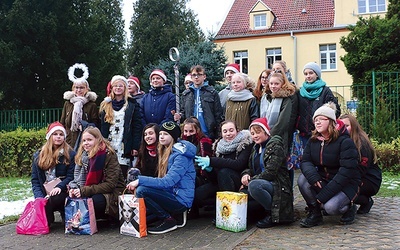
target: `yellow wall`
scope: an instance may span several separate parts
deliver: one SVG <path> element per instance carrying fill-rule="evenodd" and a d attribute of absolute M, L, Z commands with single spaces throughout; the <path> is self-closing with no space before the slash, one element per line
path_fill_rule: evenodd
<path fill-rule="evenodd" d="M 359 14 L 358 11 L 358 1 L 354 0 L 351 1 L 347 0 L 335 0 L 335 26 L 345 26 L 349 24 L 356 24 L 356 21 L 357 23 L 359 17 L 369 18 L 370 16 L 374 16 L 378 15 L 382 17 L 384 17 L 385 13 Z M 388 5 L 388 0 L 385 0 L 386 4 L 386 9 Z"/>

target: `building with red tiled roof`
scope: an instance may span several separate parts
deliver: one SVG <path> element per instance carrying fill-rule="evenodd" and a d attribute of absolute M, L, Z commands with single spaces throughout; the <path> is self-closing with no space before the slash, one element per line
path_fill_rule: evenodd
<path fill-rule="evenodd" d="M 388 0 L 235 0 L 228 13 L 215 38 L 215 42 L 224 48 L 229 62 L 235 62 L 241 65 L 241 71 L 247 73 L 254 79 L 258 79 L 260 72 L 266 68 L 270 68 L 275 61 L 284 60 L 290 69 L 295 82 L 299 88 L 304 80 L 302 69 L 307 62 L 313 61 L 318 63 L 322 69 L 322 77 L 330 87 L 341 86 L 348 86 L 352 85 L 352 80 L 340 58 L 346 53 L 340 46 L 340 38 L 349 34 L 348 25 L 355 24 L 360 16 L 367 17 L 371 15 L 384 15 L 387 10 Z M 338 96 L 342 96 L 343 101 L 350 99 L 350 87 L 347 91 L 336 87 Z"/>

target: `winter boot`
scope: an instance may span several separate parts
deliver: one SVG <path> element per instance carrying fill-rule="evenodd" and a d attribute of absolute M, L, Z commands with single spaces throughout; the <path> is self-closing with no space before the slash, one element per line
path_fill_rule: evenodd
<path fill-rule="evenodd" d="M 271 215 L 271 211 L 266 211 L 265 215 L 266 215 L 265 217 L 257 222 L 256 225 L 259 228 L 269 228 L 274 226 L 274 225 L 272 221 Z"/>
<path fill-rule="evenodd" d="M 357 210 L 357 206 L 354 204 L 352 205 L 350 205 L 349 209 L 344 213 L 340 219 L 341 224 L 347 225 L 355 223 L 354 222 Z"/>
<path fill-rule="evenodd" d="M 319 204 L 318 205 L 314 205 L 308 204 L 309 211 L 308 215 L 304 220 L 303 218 L 300 222 L 300 226 L 308 228 L 320 225 L 323 223 L 323 218 Z"/>

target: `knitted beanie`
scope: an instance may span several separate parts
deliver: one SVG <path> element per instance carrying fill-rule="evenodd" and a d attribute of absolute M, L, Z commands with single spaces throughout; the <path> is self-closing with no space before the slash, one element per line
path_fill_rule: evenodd
<path fill-rule="evenodd" d="M 180 138 L 181 132 L 179 125 L 173 122 L 166 122 L 162 124 L 160 128 L 160 132 L 163 131 L 167 132 L 169 134 L 173 137 L 175 143 L 176 141 L 177 143 L 179 136 Z"/>
<path fill-rule="evenodd" d="M 303 73 L 305 69 L 309 69 L 313 70 L 320 79 L 321 79 L 321 69 L 319 65 L 314 62 L 310 62 L 308 63 L 304 66 L 303 71 Z"/>
<path fill-rule="evenodd" d="M 324 116 L 336 122 L 336 107 L 335 103 L 331 102 L 328 102 L 319 108 L 315 111 L 313 116 L 313 120 L 318 116 Z"/>
<path fill-rule="evenodd" d="M 151 83 L 151 79 L 153 75 L 157 75 L 161 77 L 164 81 L 165 82 L 167 81 L 167 77 L 164 72 L 160 69 L 157 69 L 153 70 L 149 78 Z"/>

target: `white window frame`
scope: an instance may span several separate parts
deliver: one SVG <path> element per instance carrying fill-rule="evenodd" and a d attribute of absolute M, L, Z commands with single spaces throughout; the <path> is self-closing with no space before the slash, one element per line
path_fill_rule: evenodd
<path fill-rule="evenodd" d="M 278 47 L 276 48 L 267 48 L 266 51 L 266 68 L 268 69 L 272 69 L 272 65 L 277 61 L 282 60 L 282 48 Z"/>
<path fill-rule="evenodd" d="M 373 13 L 386 12 L 386 1 L 384 0 L 358 0 L 358 13 L 360 14 Z"/>
<path fill-rule="evenodd" d="M 319 46 L 320 56 L 320 64 L 321 70 L 337 70 L 337 48 L 336 44 L 322 44 Z"/>
<path fill-rule="evenodd" d="M 248 51 L 246 50 L 242 50 L 244 51 L 235 51 L 233 52 L 234 56 L 234 62 L 240 65 L 240 72 L 242 72 L 248 74 Z"/>
<path fill-rule="evenodd" d="M 267 27 L 267 14 L 265 13 L 263 14 L 254 14 L 253 19 L 254 17 L 254 28 L 255 30 L 260 29 L 266 29 Z"/>

